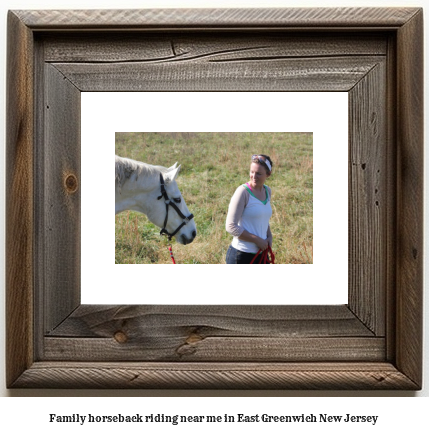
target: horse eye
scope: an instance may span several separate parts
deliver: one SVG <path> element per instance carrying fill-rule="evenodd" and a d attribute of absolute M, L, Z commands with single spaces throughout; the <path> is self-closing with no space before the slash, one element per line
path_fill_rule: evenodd
<path fill-rule="evenodd" d="M 177 198 L 172 199 L 177 203 L 181 203 L 181 198 L 179 197 Z"/>

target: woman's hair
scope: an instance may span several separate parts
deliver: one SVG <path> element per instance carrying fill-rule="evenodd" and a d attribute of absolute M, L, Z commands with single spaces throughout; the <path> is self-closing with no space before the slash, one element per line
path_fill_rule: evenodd
<path fill-rule="evenodd" d="M 270 175 L 272 171 L 273 165 L 271 158 L 267 155 L 262 154 L 252 155 L 252 162 L 262 164 L 266 170 L 268 175 Z M 265 161 L 264 160 L 268 160 L 271 168 L 271 170 Z M 259 157 L 263 157 L 265 159 L 263 159 L 257 158 Z"/>

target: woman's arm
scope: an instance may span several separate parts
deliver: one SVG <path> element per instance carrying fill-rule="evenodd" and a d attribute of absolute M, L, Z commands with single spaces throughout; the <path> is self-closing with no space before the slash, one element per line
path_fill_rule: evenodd
<path fill-rule="evenodd" d="M 268 248 L 268 239 L 265 240 L 251 233 L 246 230 L 243 230 L 243 231 L 239 237 L 239 239 L 243 240 L 247 242 L 251 242 L 255 243 L 258 247 L 260 249 L 263 251 Z"/>
<path fill-rule="evenodd" d="M 270 247 L 272 247 L 272 241 L 273 237 L 271 231 L 270 225 L 268 225 L 267 236 L 267 240 Z M 271 201 L 271 188 L 267 186 L 268 190 L 268 192 L 270 203 Z"/>
<path fill-rule="evenodd" d="M 228 212 L 226 220 L 226 231 L 232 235 L 232 236 L 239 237 L 242 233 L 244 229 L 238 224 L 240 220 L 247 202 L 246 194 L 245 190 L 240 186 L 235 192 L 232 197 L 229 205 Z"/>
<path fill-rule="evenodd" d="M 267 235 L 267 239 L 268 245 L 272 247 L 272 239 L 273 239 L 270 227 L 270 224 L 268 227 Z"/>

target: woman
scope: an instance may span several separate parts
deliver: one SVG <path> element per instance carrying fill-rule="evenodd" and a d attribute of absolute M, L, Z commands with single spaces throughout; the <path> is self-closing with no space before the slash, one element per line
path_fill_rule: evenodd
<path fill-rule="evenodd" d="M 271 189 L 264 184 L 266 180 L 271 174 L 273 165 L 270 157 L 265 155 L 253 155 L 251 160 L 250 171 L 250 181 L 237 188 L 230 202 L 226 223 L 226 230 L 233 236 L 233 240 L 227 251 L 226 260 L 226 264 L 250 264 L 256 253 L 260 250 L 264 251 L 268 246 L 272 246 L 272 235 L 270 229 L 269 222 L 272 212 L 270 201 L 271 197 Z M 255 259 L 254 263 L 259 263 L 261 254 Z"/>

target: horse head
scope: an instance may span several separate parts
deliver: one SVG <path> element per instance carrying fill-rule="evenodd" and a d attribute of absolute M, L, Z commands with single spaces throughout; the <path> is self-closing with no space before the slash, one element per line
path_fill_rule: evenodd
<path fill-rule="evenodd" d="M 189 211 L 178 187 L 176 180 L 181 167 L 176 164 L 169 168 L 151 165 L 125 158 L 115 156 L 115 215 L 128 209 L 143 213 L 147 216 L 150 221 L 161 229 L 161 233 L 165 233 L 170 237 L 175 236 L 177 242 L 185 245 L 191 243 L 196 236 L 196 226 L 192 215 Z"/>
<path fill-rule="evenodd" d="M 160 171 L 160 183 L 159 188 L 161 193 L 156 200 L 157 205 L 153 209 L 153 213 L 148 214 L 148 218 L 156 225 L 162 229 L 161 232 L 166 234 L 170 237 L 175 236 L 177 242 L 185 245 L 191 243 L 196 236 L 196 225 L 177 184 L 176 179 L 180 171 L 181 166 L 176 163 L 166 171 Z"/>

